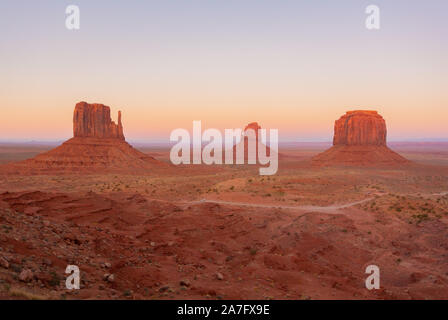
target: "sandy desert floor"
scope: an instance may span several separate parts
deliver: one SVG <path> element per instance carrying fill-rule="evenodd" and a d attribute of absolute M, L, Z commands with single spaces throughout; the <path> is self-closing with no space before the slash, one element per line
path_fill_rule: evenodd
<path fill-rule="evenodd" d="M 0 299 L 448 299 L 448 143 L 420 144 L 404 143 L 392 145 L 393 149 L 418 164 L 407 168 L 311 168 L 309 158 L 325 149 L 325 145 L 290 145 L 281 149 L 282 157 L 277 175 L 260 177 L 255 166 L 213 166 L 197 165 L 141 174 L 39 175 L 0 175 Z M 46 149 L 42 146 L 0 145 L 1 163 L 24 159 Z M 68 264 L 75 264 L 81 269 L 81 289 L 70 291 L 65 288 L 65 269 Z M 365 287 L 365 267 L 373 264 L 379 266 L 381 273 L 381 289 L 368 291 Z M 159 160 L 168 161 L 169 148 L 140 148 Z"/>

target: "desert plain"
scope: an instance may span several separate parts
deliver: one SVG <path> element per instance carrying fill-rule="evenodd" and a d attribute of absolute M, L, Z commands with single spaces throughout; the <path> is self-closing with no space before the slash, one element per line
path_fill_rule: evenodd
<path fill-rule="evenodd" d="M 413 163 L 407 166 L 383 167 L 316 167 L 311 164 L 311 158 L 331 146 L 327 143 L 292 143 L 280 145 L 279 171 L 274 176 L 260 176 L 255 165 L 170 165 L 168 145 L 135 145 L 140 151 L 167 165 L 136 173 L 116 172 L 80 174 L 76 172 L 44 174 L 2 172 L 0 176 L 0 299 L 448 299 L 448 142 L 391 142 L 388 146 Z M 0 147 L 0 162 L 6 164 L 30 158 L 56 146 L 43 144 L 3 143 Z M 68 264 L 79 266 L 81 273 L 81 290 L 67 290 L 65 284 L 65 269 Z M 367 265 L 377 265 L 381 271 L 381 288 L 367 291 L 365 285 Z"/>

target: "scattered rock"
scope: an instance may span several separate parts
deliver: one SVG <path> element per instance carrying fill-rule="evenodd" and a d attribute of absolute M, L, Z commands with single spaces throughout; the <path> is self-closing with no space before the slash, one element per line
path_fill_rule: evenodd
<path fill-rule="evenodd" d="M 108 282 L 112 282 L 111 283 L 115 281 L 115 276 L 116 275 L 107 273 L 103 275 L 103 280 Z"/>
<path fill-rule="evenodd" d="M 37 207 L 26 207 L 23 212 L 24 212 L 26 215 L 31 216 L 35 214 L 41 209 L 43 208 Z"/>
<path fill-rule="evenodd" d="M 169 288 L 169 286 L 164 286 L 158 289 L 160 290 L 157 291 L 161 292 L 164 292 L 168 290 Z"/>
<path fill-rule="evenodd" d="M 5 258 L 0 256 L 0 266 L 7 269 L 9 268 L 9 263 Z"/>
<path fill-rule="evenodd" d="M 181 280 L 180 282 L 180 286 L 190 287 L 191 284 L 189 280 L 183 279 L 185 280 Z"/>
<path fill-rule="evenodd" d="M 33 279 L 34 275 L 32 271 L 29 269 L 24 269 L 19 275 L 19 280 L 25 282 L 29 282 Z"/>
<path fill-rule="evenodd" d="M 216 278 L 219 280 L 224 280 L 224 278 L 223 273 L 222 275 L 219 271 L 217 274 L 216 272 Z"/>
<path fill-rule="evenodd" d="M 52 261 L 50 259 L 46 258 L 43 259 L 43 264 L 47 265 L 48 266 L 52 266 Z"/>
<path fill-rule="evenodd" d="M 133 290 L 126 290 L 123 292 L 123 296 L 127 297 L 131 297 L 133 294 Z"/>

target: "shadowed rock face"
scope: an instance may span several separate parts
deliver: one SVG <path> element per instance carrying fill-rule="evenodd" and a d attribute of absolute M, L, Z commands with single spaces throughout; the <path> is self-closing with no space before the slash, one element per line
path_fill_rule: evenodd
<path fill-rule="evenodd" d="M 386 140 L 387 130 L 385 121 L 382 116 L 377 113 L 377 111 L 369 111 L 359 110 L 357 111 L 350 111 L 343 115 L 339 120 L 335 121 L 333 145 L 359 145 L 357 146 L 367 145 L 386 146 Z"/>
<path fill-rule="evenodd" d="M 124 140 L 123 128 L 121 121 L 121 111 L 118 112 L 118 124 L 112 121 L 110 115 L 110 108 L 102 104 L 89 104 L 85 102 L 78 102 L 75 107 L 73 119 L 73 129 L 74 137 L 110 138 L 114 138 Z"/>

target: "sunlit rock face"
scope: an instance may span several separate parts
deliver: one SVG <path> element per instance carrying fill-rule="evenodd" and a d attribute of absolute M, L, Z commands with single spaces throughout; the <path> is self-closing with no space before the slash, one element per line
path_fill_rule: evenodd
<path fill-rule="evenodd" d="M 377 146 L 386 145 L 386 138 L 387 132 L 385 119 L 375 111 L 355 110 L 357 111 L 349 111 L 338 120 L 336 122 L 335 120 L 333 145 L 375 145 Z"/>
<path fill-rule="evenodd" d="M 118 112 L 118 124 L 117 124 L 111 120 L 110 112 L 110 108 L 102 104 L 89 104 L 85 102 L 80 102 L 76 104 L 73 117 L 73 131 L 74 137 L 108 138 L 114 138 L 124 140 L 123 129 L 121 121 L 121 111 Z"/>

